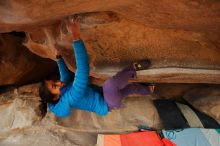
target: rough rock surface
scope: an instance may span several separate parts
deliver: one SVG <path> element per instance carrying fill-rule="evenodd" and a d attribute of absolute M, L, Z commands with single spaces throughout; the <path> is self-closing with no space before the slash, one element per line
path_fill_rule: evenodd
<path fill-rule="evenodd" d="M 48 59 L 44 59 L 32 53 L 26 48 L 22 45 L 22 42 L 24 38 L 20 36 L 15 33 L 10 33 L 12 34 L 0 34 L 0 86 L 14 84 L 18 85 L 19 84 L 25 84 L 38 81 L 40 80 L 47 75 L 55 70 L 56 66 L 55 62 L 52 61 Z"/>
<path fill-rule="evenodd" d="M 62 46 L 61 53 L 64 57 L 70 69 L 75 71 L 73 53 L 71 46 L 70 34 L 66 27 L 65 21 L 67 16 L 72 16 L 76 14 L 81 17 L 82 31 L 82 38 L 85 42 L 90 55 L 91 71 L 91 75 L 96 77 L 105 79 L 113 74 L 118 70 L 118 66 L 125 66 L 133 61 L 145 58 L 150 58 L 153 63 L 151 72 L 143 72 L 139 80 L 143 80 L 151 82 L 210 83 L 219 83 L 220 74 L 219 70 L 220 66 L 220 52 L 219 48 L 220 44 L 220 11 L 220 2 L 215 0 L 211 1 L 189 0 L 182 0 L 178 1 L 170 0 L 143 1 L 145 0 L 129 1 L 123 0 L 119 1 L 111 0 L 107 2 L 99 0 L 85 1 L 37 1 L 39 0 L 27 1 L 23 0 L 19 1 L 2 1 L 0 7 L 0 28 L 1 32 L 8 32 L 13 30 L 26 32 L 27 36 L 27 41 L 25 44 L 30 50 L 40 56 L 54 59 L 54 43 L 57 42 Z"/>
<path fill-rule="evenodd" d="M 61 128 L 57 128 L 53 127 L 51 128 L 40 126 L 30 126 L 32 127 L 27 127 L 19 129 L 14 129 L 6 133 L 0 133 L 0 139 L 1 137 L 0 145 L 3 146 L 54 146 L 61 146 L 59 145 L 66 146 L 95 146 L 97 137 L 97 134 L 86 133 L 78 132 L 72 132 L 70 129 L 69 131 Z"/>
<path fill-rule="evenodd" d="M 220 53 L 219 48 L 207 39 L 206 33 L 202 32 L 194 32 L 182 30 L 164 29 L 153 28 L 138 24 L 133 21 L 126 19 L 119 15 L 109 12 L 99 12 L 101 13 L 82 14 L 81 19 L 83 29 L 81 35 L 86 44 L 87 49 L 90 55 L 91 71 L 91 75 L 100 78 L 107 78 L 117 72 L 120 68 L 140 59 L 149 58 L 153 63 L 151 72 L 142 72 L 140 80 L 166 82 L 189 82 L 218 83 L 220 72 L 219 70 L 220 66 Z M 47 27 L 38 32 L 34 31 L 28 33 L 28 40 L 25 44 L 31 51 L 41 56 L 46 57 L 53 58 L 54 49 L 53 45 L 56 41 L 63 47 L 59 50 L 66 60 L 70 69 L 74 70 L 74 62 L 73 51 L 71 47 L 71 35 L 66 28 L 65 24 L 61 23 L 53 26 L 54 27 Z M 61 29 L 60 32 L 54 30 L 58 28 Z M 43 39 L 42 34 L 44 34 L 45 39 Z M 196 76 L 200 77 L 197 79 L 194 77 Z M 46 40 L 45 42 L 41 43 L 43 40 Z"/>
<path fill-rule="evenodd" d="M 204 87 L 202 88 L 195 88 L 189 91 L 185 94 L 184 99 L 186 100 L 199 110 L 207 114 L 208 114 L 218 121 L 220 124 L 220 90 L 218 87 L 212 88 L 208 87 Z"/>
<path fill-rule="evenodd" d="M 130 1 L 124 0 L 119 1 L 113 0 L 105 1 L 99 0 L 71 1 L 58 1 L 60 0 L 42 1 L 35 0 L 29 1 L 21 0 L 17 1 L 10 0 L 6 1 L 1 1 L 1 18 L 1 31 L 9 31 L 13 29 L 17 29 L 21 28 L 24 29 L 25 24 L 42 24 L 53 23 L 52 20 L 64 17 L 75 13 L 107 11 L 111 10 L 118 13 L 123 15 L 128 18 L 147 25 L 162 28 L 172 28 L 192 30 L 201 31 L 214 31 L 219 30 L 219 8 L 220 4 L 219 1 L 213 0 L 214 1 L 186 0 L 181 0 L 177 2 L 174 0 L 163 0 L 149 1 L 147 2 L 143 0 Z"/>

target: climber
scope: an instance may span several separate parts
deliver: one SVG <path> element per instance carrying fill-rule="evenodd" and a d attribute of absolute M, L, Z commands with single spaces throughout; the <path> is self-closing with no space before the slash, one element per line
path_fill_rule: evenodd
<path fill-rule="evenodd" d="M 47 104 L 48 104 L 50 111 L 59 117 L 64 117 L 69 116 L 71 112 L 71 108 L 76 108 L 90 112 L 94 112 L 99 115 L 103 116 L 113 109 L 121 107 L 123 97 L 135 93 L 143 95 L 147 95 L 153 92 L 153 87 L 135 83 L 128 84 L 128 80 L 136 78 L 136 71 L 141 70 L 147 69 L 150 64 L 150 60 L 142 60 L 135 63 L 119 72 L 114 76 L 109 79 L 104 83 L 103 87 L 99 87 L 95 85 L 89 85 L 89 65 L 87 52 L 83 42 L 80 38 L 79 34 L 80 30 L 80 25 L 78 20 L 74 19 L 69 21 L 69 28 L 72 32 L 73 36 L 73 46 L 75 54 L 76 64 L 76 70 L 74 80 L 71 80 L 71 72 L 67 68 L 64 61 L 58 53 L 56 62 L 57 62 L 60 74 L 60 80 L 44 80 L 40 85 L 39 90 L 39 94 L 41 98 L 41 103 L 39 106 L 41 113 L 42 117 L 44 117 L 47 111 Z"/>

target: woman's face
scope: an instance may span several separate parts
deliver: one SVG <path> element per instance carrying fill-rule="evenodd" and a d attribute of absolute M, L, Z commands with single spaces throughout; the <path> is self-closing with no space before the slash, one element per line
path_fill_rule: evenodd
<path fill-rule="evenodd" d="M 64 85 L 65 84 L 60 81 L 47 80 L 46 82 L 45 80 L 46 86 L 50 92 L 54 95 L 55 95 L 55 98 L 54 100 L 58 100 L 56 98 L 58 98 L 61 94 L 60 90 Z"/>

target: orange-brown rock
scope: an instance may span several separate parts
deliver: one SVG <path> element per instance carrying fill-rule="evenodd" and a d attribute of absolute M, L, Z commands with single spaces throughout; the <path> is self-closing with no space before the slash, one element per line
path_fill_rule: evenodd
<path fill-rule="evenodd" d="M 220 78 L 220 74 L 219 70 L 220 66 L 220 52 L 217 46 L 207 39 L 205 33 L 199 32 L 193 32 L 182 30 L 164 29 L 150 28 L 125 19 L 114 13 L 107 12 L 103 13 L 94 13 L 82 15 L 82 31 L 81 35 L 86 44 L 90 56 L 91 70 L 91 74 L 96 77 L 105 78 L 111 76 L 119 70 L 123 66 L 129 65 L 133 61 L 135 61 L 146 58 L 150 58 L 153 64 L 151 68 L 152 70 L 141 72 L 139 80 L 143 81 L 158 82 L 166 82 L 205 83 L 217 83 Z M 73 51 L 71 47 L 71 33 L 67 31 L 66 25 L 62 22 L 57 24 L 53 27 L 45 27 L 40 30 L 29 32 L 28 40 L 25 44 L 31 51 L 41 56 L 53 58 L 54 47 L 54 43 L 57 42 L 63 47 L 60 51 L 71 69 L 74 70 L 74 62 Z M 42 41 L 45 40 L 45 43 L 37 43 Z M 44 36 L 38 36 L 44 34 Z"/>
<path fill-rule="evenodd" d="M 82 31 L 81 36 L 85 43 L 90 55 L 91 71 L 91 75 L 96 77 L 105 79 L 115 73 L 122 66 L 127 65 L 133 61 L 145 58 L 151 59 L 153 64 L 150 71 L 140 73 L 139 81 L 158 82 L 193 83 L 219 83 L 220 79 L 220 52 L 219 48 L 220 44 L 220 15 L 219 11 L 220 7 L 220 2 L 216 1 L 182 0 L 177 2 L 172 0 L 158 1 L 147 1 L 142 0 L 132 1 L 114 1 L 116 0 L 104 1 L 98 0 L 78 2 L 74 1 L 14 1 L 1 2 L 0 17 L 0 31 L 7 32 L 12 30 L 25 31 L 27 35 L 27 41 L 25 44 L 31 51 L 43 57 L 54 59 L 54 43 L 57 42 L 62 46 L 61 53 L 64 57 L 69 68 L 74 71 L 75 70 L 74 63 L 73 51 L 71 47 L 71 35 L 64 22 L 67 16 L 72 16 L 76 13 L 81 19 Z"/>
<path fill-rule="evenodd" d="M 56 64 L 48 59 L 44 59 L 30 52 L 27 48 L 22 45 L 23 38 L 20 36 L 16 36 L 12 34 L 0 34 L 0 82 L 0 86 L 14 84 L 20 85 L 21 84 L 25 84 L 38 81 L 41 80 L 47 75 L 52 72 L 53 72 L 56 67 Z"/>
<path fill-rule="evenodd" d="M 210 32 L 219 31 L 219 11 L 220 5 L 219 1 L 213 0 L 214 1 L 186 0 L 182 0 L 178 1 L 172 0 L 164 0 L 150 1 L 140 0 L 132 1 L 122 0 L 118 1 L 114 0 L 105 1 L 99 0 L 71 1 L 61 1 L 57 0 L 43 1 L 34 0 L 30 1 L 23 0 L 15 1 L 10 0 L 6 1 L 1 1 L 0 9 L 1 27 L 1 32 L 15 30 L 23 30 L 29 28 L 26 26 L 43 25 L 52 24 L 56 20 L 74 14 L 88 12 L 93 12 L 112 11 L 122 15 L 126 18 L 135 22 L 152 27 L 162 28 L 181 29 L 192 31 L 203 31 Z"/>

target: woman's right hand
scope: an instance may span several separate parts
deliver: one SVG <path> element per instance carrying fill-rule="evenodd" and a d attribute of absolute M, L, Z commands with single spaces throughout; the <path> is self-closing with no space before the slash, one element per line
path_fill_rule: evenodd
<path fill-rule="evenodd" d="M 69 28 L 71 31 L 73 35 L 73 40 L 79 40 L 80 38 L 80 24 L 79 19 L 75 18 L 71 18 L 69 21 Z"/>

